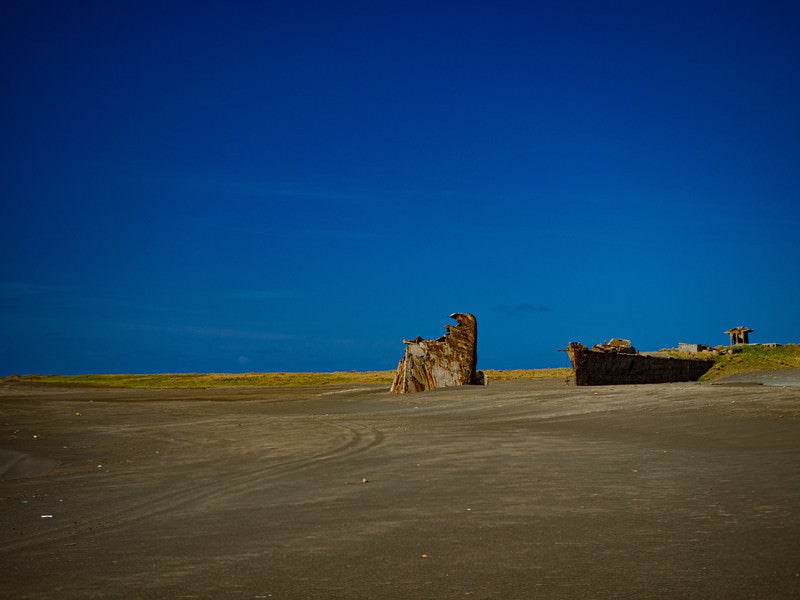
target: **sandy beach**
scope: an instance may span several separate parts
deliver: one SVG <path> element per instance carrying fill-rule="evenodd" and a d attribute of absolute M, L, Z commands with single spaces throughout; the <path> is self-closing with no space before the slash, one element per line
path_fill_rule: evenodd
<path fill-rule="evenodd" d="M 742 379 L 723 385 L 692 383 L 578 388 L 559 381 L 506 382 L 404 395 L 389 394 L 384 385 L 188 390 L 143 390 L 5 385 L 0 393 L 0 596 L 11 598 L 405 598 L 720 598 L 800 598 L 800 387 L 757 385 Z"/>

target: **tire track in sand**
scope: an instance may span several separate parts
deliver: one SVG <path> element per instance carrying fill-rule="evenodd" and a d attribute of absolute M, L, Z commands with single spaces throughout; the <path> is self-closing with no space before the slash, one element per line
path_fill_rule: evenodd
<path fill-rule="evenodd" d="M 50 521 L 47 529 L 32 534 L 24 539 L 4 544 L 0 554 L 16 552 L 40 544 L 64 543 L 87 534 L 96 535 L 113 528 L 141 521 L 196 504 L 217 502 L 227 497 L 234 497 L 254 486 L 254 481 L 261 483 L 300 471 L 312 469 L 322 464 L 342 461 L 371 450 L 385 441 L 383 432 L 373 427 L 353 424 L 323 423 L 344 434 L 344 441 L 308 455 L 272 462 L 254 461 L 244 462 L 252 467 L 231 473 L 228 468 L 233 457 L 213 458 L 195 463 L 203 472 L 224 473 L 222 477 L 200 484 L 190 479 L 183 480 L 180 485 L 162 493 L 141 492 L 140 484 L 129 484 L 132 492 L 128 497 L 137 499 L 132 502 L 114 503 L 104 510 L 101 505 L 97 507 L 91 521 L 77 524 L 68 515 L 62 523 L 57 520 Z M 130 475 L 123 472 L 122 476 Z"/>

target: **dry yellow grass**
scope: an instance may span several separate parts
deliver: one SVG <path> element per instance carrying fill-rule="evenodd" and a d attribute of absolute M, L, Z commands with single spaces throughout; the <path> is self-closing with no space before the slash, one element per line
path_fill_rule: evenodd
<path fill-rule="evenodd" d="M 547 369 L 521 370 L 484 370 L 490 382 L 493 380 L 531 380 L 554 379 L 566 379 L 572 372 L 572 368 L 549 368 Z"/>
<path fill-rule="evenodd" d="M 372 371 L 362 372 L 350 371 L 344 372 L 291 373 L 287 372 L 228 374 L 221 373 L 155 374 L 100 374 L 67 376 L 57 375 L 29 375 L 0 378 L 1 383 L 81 385 L 100 387 L 118 387 L 151 389 L 204 388 L 239 386 L 295 386 L 357 383 L 362 384 L 380 384 L 391 385 L 395 371 Z M 539 369 L 537 370 L 484 370 L 490 380 L 533 380 L 565 377 L 572 371 L 568 369 Z"/>

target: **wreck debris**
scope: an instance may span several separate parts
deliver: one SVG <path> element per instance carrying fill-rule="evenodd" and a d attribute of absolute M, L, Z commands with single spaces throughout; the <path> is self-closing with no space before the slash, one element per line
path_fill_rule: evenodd
<path fill-rule="evenodd" d="M 575 373 L 576 385 L 601 385 L 695 381 L 712 367 L 714 361 L 698 359 L 680 359 L 666 356 L 640 355 L 629 343 L 616 349 L 609 344 L 596 345 L 591 350 L 577 342 L 570 342 L 567 351 Z"/>
<path fill-rule="evenodd" d="M 473 314 L 454 313 L 449 316 L 458 322 L 458 325 L 447 325 L 447 334 L 436 340 L 425 340 L 419 337 L 413 340 L 402 340 L 406 347 L 404 356 L 399 362 L 396 374 L 390 391 L 394 393 L 409 393 L 450 386 L 471 385 L 486 385 L 485 373 L 476 370 L 477 360 L 477 322 Z"/>
<path fill-rule="evenodd" d="M 633 354 L 638 354 L 637 350 L 632 345 L 630 340 L 628 340 L 617 338 L 613 338 L 606 343 L 599 343 L 594 345 L 592 349 L 596 351 L 605 352 L 611 352 Z"/>

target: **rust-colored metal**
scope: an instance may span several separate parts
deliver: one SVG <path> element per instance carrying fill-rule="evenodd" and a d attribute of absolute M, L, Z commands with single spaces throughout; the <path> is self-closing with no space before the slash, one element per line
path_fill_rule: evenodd
<path fill-rule="evenodd" d="M 663 356 L 642 355 L 631 351 L 626 345 L 616 351 L 607 345 L 600 348 L 589 349 L 579 342 L 570 342 L 567 351 L 575 373 L 576 385 L 598 385 L 677 382 L 686 381 L 695 381 L 711 368 L 713 361 L 698 359 L 681 359 Z"/>
<path fill-rule="evenodd" d="M 404 357 L 400 360 L 391 390 L 395 393 L 416 392 L 443 387 L 476 384 L 481 385 L 487 383 L 484 374 L 476 370 L 477 362 L 477 322 L 474 315 L 466 313 L 453 313 L 450 317 L 458 321 L 457 325 L 447 325 L 447 334 L 436 340 L 425 340 L 419 337 L 413 340 L 402 340 L 406 346 Z"/>

